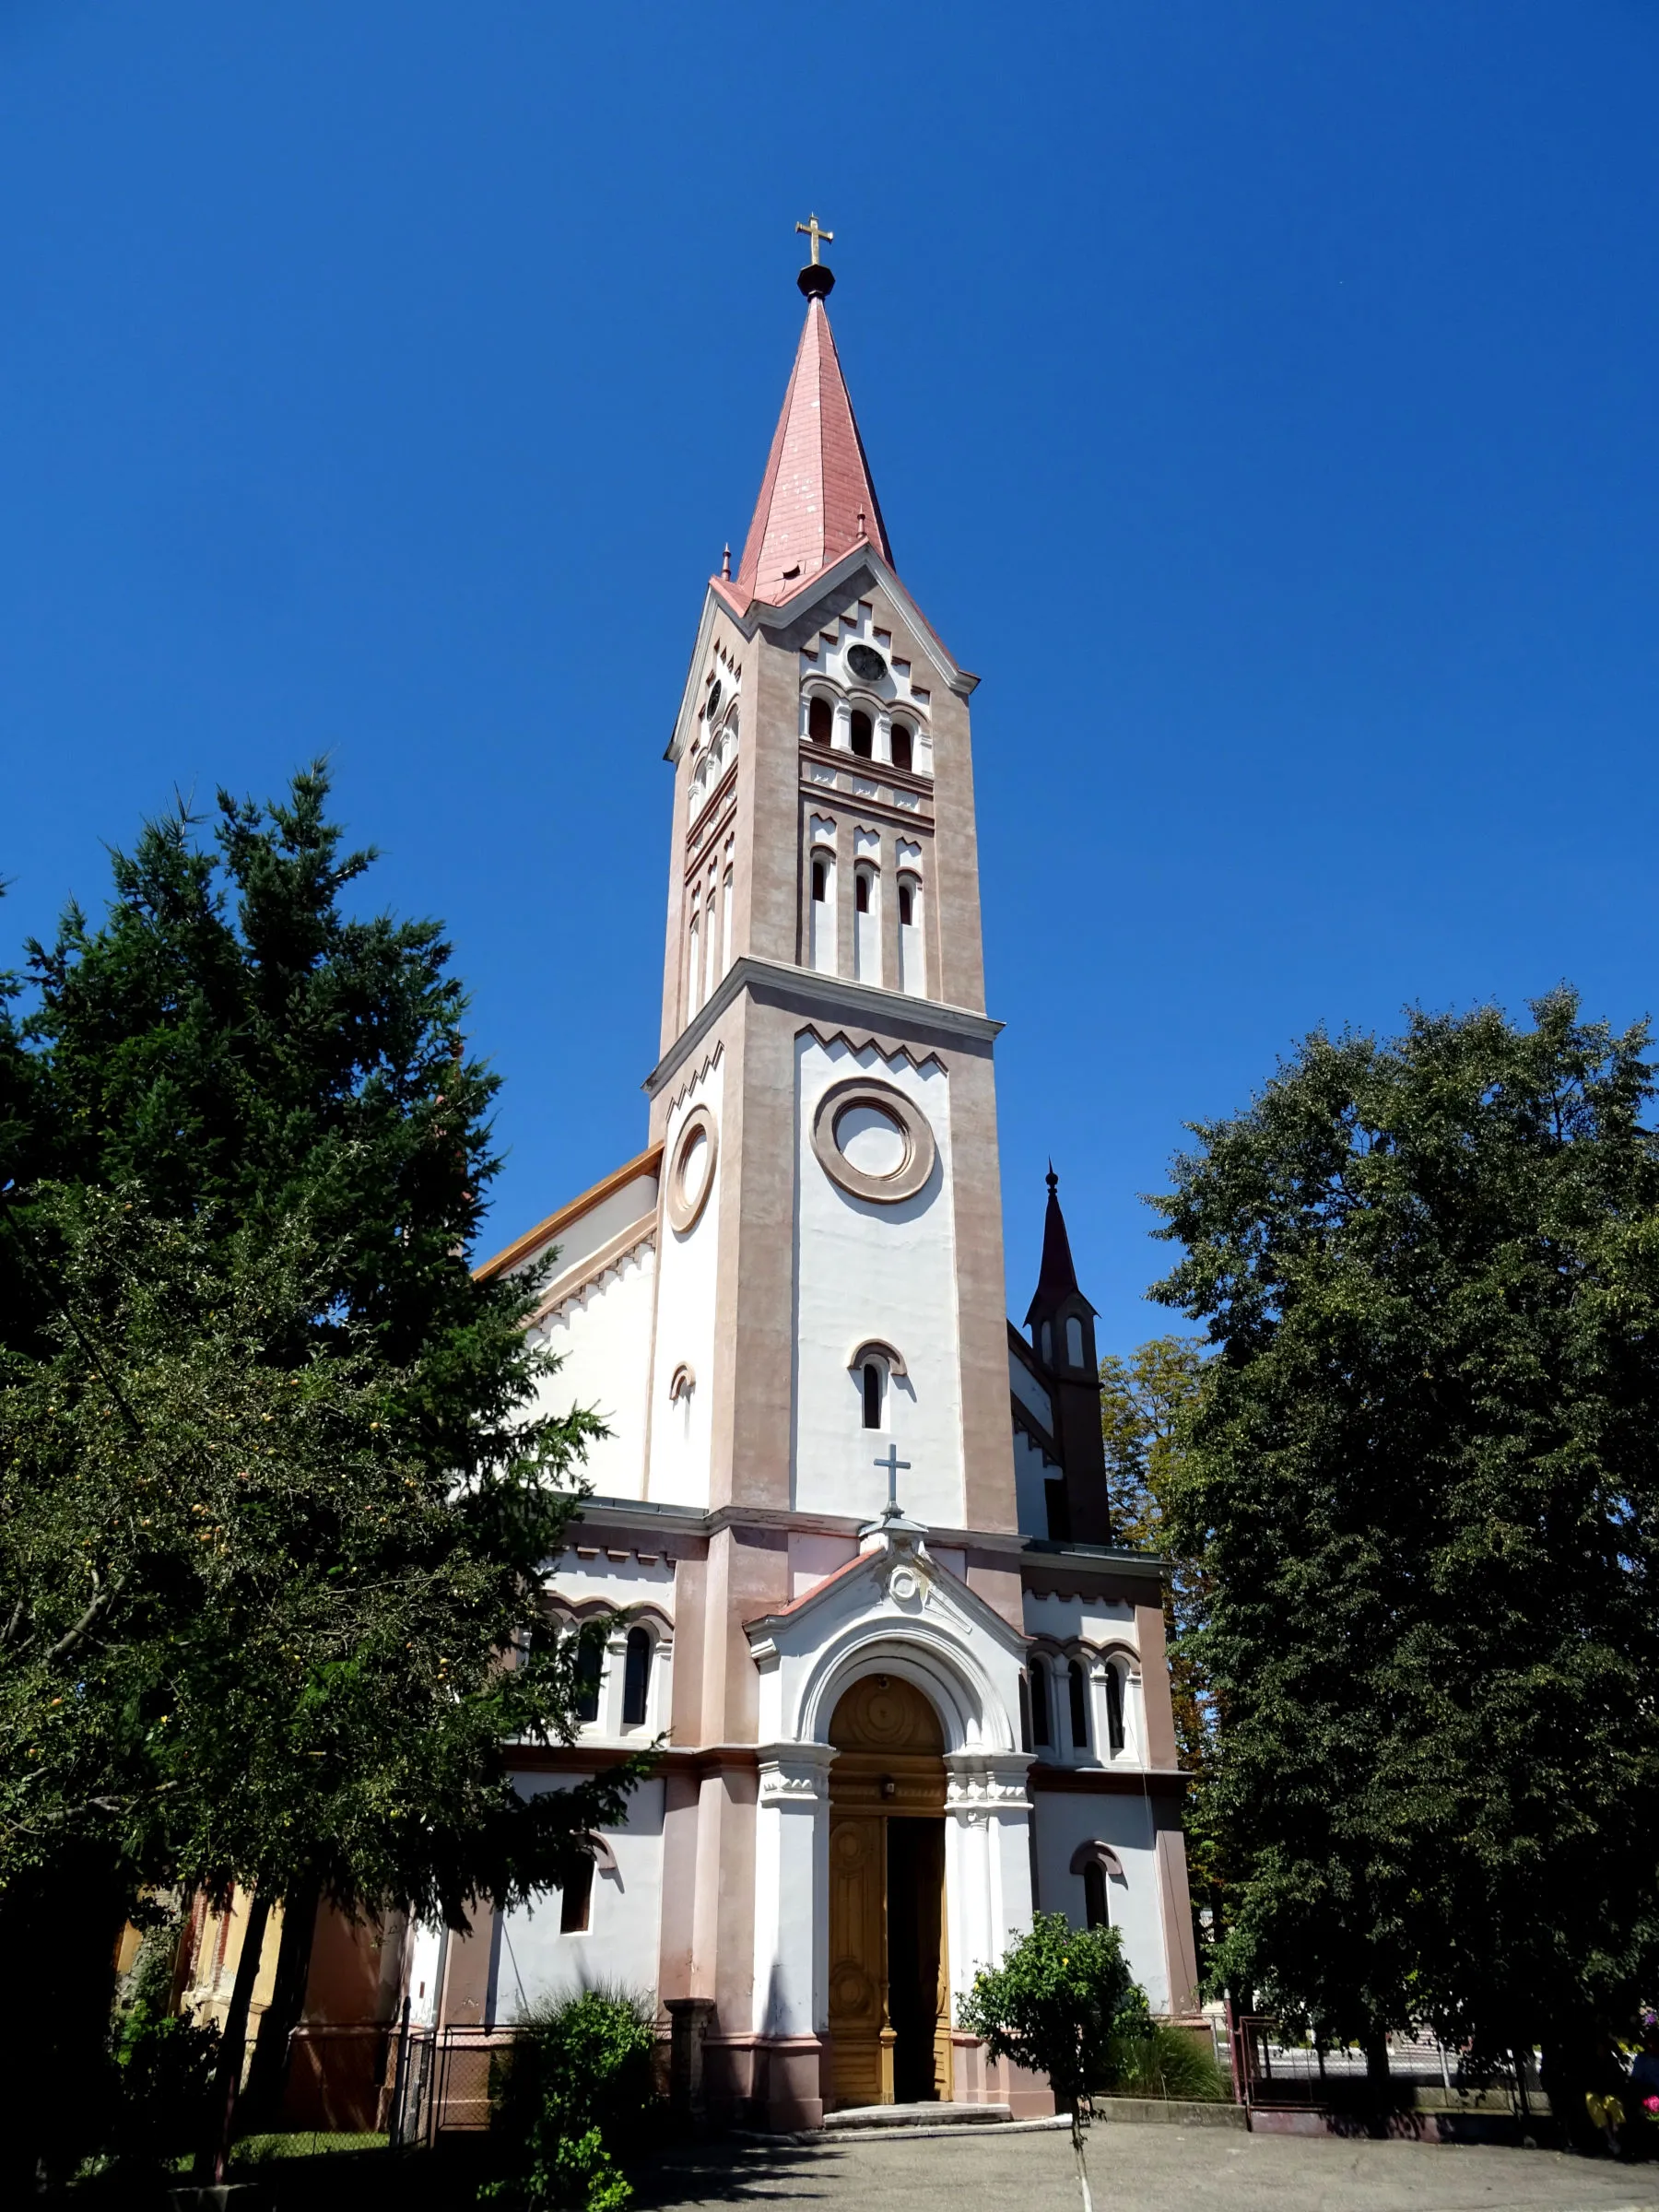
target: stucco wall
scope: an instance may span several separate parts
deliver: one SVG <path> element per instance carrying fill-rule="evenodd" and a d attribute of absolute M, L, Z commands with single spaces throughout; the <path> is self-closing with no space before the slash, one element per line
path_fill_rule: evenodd
<path fill-rule="evenodd" d="M 646 1382 L 656 1257 L 650 1242 L 641 1242 L 591 1284 L 553 1310 L 532 1337 L 561 1359 L 560 1371 L 541 1385 L 540 1403 L 546 1410 L 563 1414 L 578 1405 L 597 1411 L 612 1433 L 590 1445 L 584 1470 L 597 1495 L 635 1500 L 645 1495 Z"/>
<path fill-rule="evenodd" d="M 677 1102 L 667 1120 L 663 1173 L 671 1186 L 678 1132 L 694 1107 L 706 1104 L 721 1134 L 708 1196 L 695 1223 L 687 1231 L 674 1229 L 665 1211 L 660 1230 L 654 1354 L 652 1364 L 649 1497 L 655 1501 L 707 1507 L 710 1500 L 711 1419 L 715 1383 L 716 1285 L 722 1182 L 728 1171 L 730 1147 L 723 1123 L 725 1058 L 721 1053 Z M 679 1365 L 688 1365 L 696 1380 L 688 1396 L 670 1405 L 668 1390 Z"/>
<path fill-rule="evenodd" d="M 953 1219 L 948 1077 L 935 1059 L 918 1071 L 906 1058 L 884 1059 L 872 1049 L 855 1053 L 840 1039 L 827 1045 L 809 1033 L 797 1038 L 796 1199 L 794 1231 L 794 1416 L 791 1452 L 793 1503 L 801 1511 L 874 1516 L 887 1500 L 887 1477 L 873 1463 L 893 1444 L 912 1466 L 899 1476 L 900 1503 L 925 1524 L 959 1526 L 965 1520 L 961 1406 Z M 818 1100 L 831 1084 L 860 1072 L 898 1088 L 926 1114 L 937 1145 L 937 1162 L 928 1184 L 912 1199 L 889 1205 L 855 1197 L 831 1181 L 811 1148 L 812 1120 Z M 858 1383 L 847 1366 L 853 1349 L 866 1337 L 889 1341 L 902 1356 L 908 1372 L 888 1390 L 885 1426 L 879 1432 L 864 1429 Z"/>
<path fill-rule="evenodd" d="M 1153 1814 L 1147 1800 L 1133 1795 L 1039 1790 L 1035 1796 L 1038 1910 L 1064 1912 L 1078 1926 L 1087 1925 L 1083 1877 L 1070 1872 L 1070 1861 L 1079 1843 L 1095 1838 L 1112 1847 L 1122 1863 L 1124 1877 L 1107 1880 L 1110 1920 L 1124 1932 L 1125 1955 L 1155 2013 L 1171 2010 L 1159 1901 Z"/>
<path fill-rule="evenodd" d="M 627 1826 L 602 1831 L 616 1859 L 615 1872 L 595 1866 L 587 1933 L 560 1935 L 560 1892 L 552 1889 L 537 1901 L 497 1917 L 491 1967 L 492 2018 L 506 2024 L 540 2000 L 578 1991 L 601 1982 L 624 1984 L 655 2001 L 662 1896 L 663 1783 L 645 1781 L 632 1795 Z M 527 1778 L 520 1785 L 528 1795 L 586 1777 Z"/>

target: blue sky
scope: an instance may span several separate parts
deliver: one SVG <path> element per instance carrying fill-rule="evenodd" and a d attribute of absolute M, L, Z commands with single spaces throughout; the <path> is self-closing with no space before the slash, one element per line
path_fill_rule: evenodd
<path fill-rule="evenodd" d="M 476 1040 L 503 1073 L 501 1240 L 637 1148 L 656 1037 L 670 778 L 661 759 L 709 571 L 744 532 L 798 329 L 796 216 L 835 228 L 835 331 L 902 573 L 982 688 L 974 702 L 990 1001 L 1004 1020 L 999 1093 L 1012 1301 L 1024 1312 L 1051 1149 L 1103 1345 L 1125 1348 L 1168 1322 L 1141 1294 L 1165 1261 L 1137 1194 L 1160 1186 L 1185 1121 L 1238 1108 L 1312 1025 L 1394 1026 L 1403 1006 L 1522 1005 L 1564 977 L 1619 1023 L 1653 1007 L 1659 540 L 1659 9 L 1643 0 L 1329 0 L 846 10 L 535 4 L 96 6 L 84 0 L 0 3 L 0 943 L 48 928 L 65 896 L 100 897 L 104 854 L 174 790 L 265 792 L 324 749 L 352 831 L 383 848 L 377 899 L 445 918 L 474 994 Z"/>

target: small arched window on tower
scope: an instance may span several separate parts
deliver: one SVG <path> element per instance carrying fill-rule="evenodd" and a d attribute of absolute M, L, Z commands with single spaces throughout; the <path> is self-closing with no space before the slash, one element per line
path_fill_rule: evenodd
<path fill-rule="evenodd" d="M 1109 1749 L 1113 1754 L 1121 1753 L 1125 1747 L 1125 1735 L 1123 1679 L 1117 1665 L 1109 1665 L 1106 1677 L 1107 1731 Z"/>
<path fill-rule="evenodd" d="M 835 897 L 835 859 L 831 849 L 815 848 L 810 854 L 810 881 L 808 963 L 817 972 L 834 973 L 837 966 Z"/>
<path fill-rule="evenodd" d="M 1078 1752 L 1087 1752 L 1089 1747 L 1087 1704 L 1087 1681 L 1082 1665 L 1074 1659 L 1068 1668 L 1069 1718 L 1073 1746 Z"/>
<path fill-rule="evenodd" d="M 722 971 L 730 967 L 733 958 L 733 935 L 734 870 L 729 865 L 724 871 L 723 882 Z"/>
<path fill-rule="evenodd" d="M 641 1626 L 629 1631 L 626 1648 L 622 1722 L 626 1727 L 644 1726 L 647 1717 L 653 1651 L 653 1641 L 649 1631 Z"/>
<path fill-rule="evenodd" d="M 701 942 L 700 915 L 694 912 L 689 924 L 688 935 L 688 1018 L 697 1014 L 701 1002 L 702 968 L 700 955 Z"/>
<path fill-rule="evenodd" d="M 863 1427 L 867 1430 L 879 1430 L 882 1426 L 885 1378 L 882 1363 L 871 1358 L 862 1364 L 861 1378 Z"/>
<path fill-rule="evenodd" d="M 1030 1681 L 1023 1670 L 1018 1680 L 1018 1708 L 1020 1729 L 1020 1749 L 1029 1753 L 1034 1749 Z"/>
<path fill-rule="evenodd" d="M 867 759 L 873 756 L 873 727 L 871 717 L 862 711 L 855 711 L 851 714 L 850 734 L 851 749 L 855 756 Z"/>
<path fill-rule="evenodd" d="M 1083 1877 L 1087 1927 L 1091 1930 L 1107 1927 L 1110 1923 L 1105 1869 L 1098 1859 L 1092 1859 L 1085 1864 Z"/>
<path fill-rule="evenodd" d="M 1034 1660 L 1028 1670 L 1031 1715 L 1031 1730 L 1034 1747 L 1041 1749 L 1050 1748 L 1052 1743 L 1052 1735 L 1046 1668 L 1041 1660 Z"/>
<path fill-rule="evenodd" d="M 830 699 L 821 694 L 814 694 L 810 699 L 808 708 L 808 735 L 811 742 L 826 746 L 831 745 L 833 733 L 833 707 Z"/>
<path fill-rule="evenodd" d="M 1065 1322 L 1067 1363 L 1074 1368 L 1082 1368 L 1086 1365 L 1083 1323 L 1077 1315 L 1069 1315 Z"/>
<path fill-rule="evenodd" d="M 892 765 L 900 771 L 911 772 L 913 763 L 913 743 L 912 730 L 908 724 L 895 720 L 891 728 L 891 752 Z"/>
<path fill-rule="evenodd" d="M 879 880 L 874 866 L 862 863 L 855 870 L 854 972 L 856 979 L 879 985 L 881 979 L 879 909 Z"/>
<path fill-rule="evenodd" d="M 910 995 L 925 996 L 922 884 L 914 874 L 900 874 L 898 880 L 900 989 Z"/>

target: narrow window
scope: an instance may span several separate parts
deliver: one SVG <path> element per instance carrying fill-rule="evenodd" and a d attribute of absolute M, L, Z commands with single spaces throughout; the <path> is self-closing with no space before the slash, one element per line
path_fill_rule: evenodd
<path fill-rule="evenodd" d="M 734 870 L 728 866 L 724 872 L 723 889 L 723 920 L 722 935 L 723 952 L 722 971 L 730 965 L 733 956 L 732 929 L 733 925 Z"/>
<path fill-rule="evenodd" d="M 700 1004 L 701 974 L 700 946 L 700 925 L 699 916 L 694 913 L 690 922 L 688 935 L 688 1015 L 695 1015 Z"/>
<path fill-rule="evenodd" d="M 866 1430 L 879 1430 L 881 1423 L 882 1399 L 882 1371 L 877 1361 L 866 1361 L 862 1369 L 863 1424 Z"/>
<path fill-rule="evenodd" d="M 594 1870 L 592 1856 L 585 1856 L 561 1890 L 560 1934 L 583 1933 L 589 1929 Z"/>
<path fill-rule="evenodd" d="M 808 735 L 812 742 L 828 746 L 831 743 L 833 727 L 833 709 L 830 700 L 821 695 L 814 695 L 809 701 L 808 723 Z"/>
<path fill-rule="evenodd" d="M 1110 1926 L 1105 1871 L 1098 1860 L 1092 1860 L 1085 1865 L 1083 1877 L 1087 1925 L 1089 1930 Z"/>
<path fill-rule="evenodd" d="M 855 907 L 858 913 L 866 915 L 870 911 L 870 877 L 868 871 L 860 869 L 855 879 Z"/>
<path fill-rule="evenodd" d="M 1048 1748 L 1052 1744 L 1046 1672 L 1041 1662 L 1031 1665 L 1029 1677 L 1031 1705 L 1033 1742 L 1038 1748 Z"/>
<path fill-rule="evenodd" d="M 706 999 L 712 995 L 720 972 L 716 901 L 712 883 L 705 904 L 705 933 L 706 965 L 702 996 Z"/>
<path fill-rule="evenodd" d="M 900 922 L 901 927 L 909 928 L 914 925 L 914 885 L 910 879 L 901 879 L 899 889 Z"/>
<path fill-rule="evenodd" d="M 1078 1316 L 1067 1316 L 1065 1323 L 1066 1360 L 1073 1368 L 1082 1368 L 1085 1364 L 1083 1324 Z"/>
<path fill-rule="evenodd" d="M 1109 1666 L 1106 1679 L 1108 1739 L 1110 1750 L 1114 1753 L 1122 1752 L 1125 1746 L 1125 1736 L 1122 1679 L 1116 1666 Z"/>
<path fill-rule="evenodd" d="M 652 1659 L 652 1640 L 648 1630 L 635 1627 L 627 1637 L 622 1724 L 627 1726 L 642 1726 L 646 1722 Z"/>
<path fill-rule="evenodd" d="M 1087 1751 L 1089 1747 L 1088 1724 L 1086 1677 L 1081 1664 L 1073 1660 L 1068 1669 L 1068 1680 L 1071 1732 L 1074 1747 L 1080 1751 Z"/>
<path fill-rule="evenodd" d="M 1026 1675 L 1022 1672 L 1018 1683 L 1018 1700 L 1021 1749 L 1028 1753 L 1033 1750 L 1032 1722 L 1030 1683 Z"/>
<path fill-rule="evenodd" d="M 821 903 L 827 899 L 828 862 L 823 856 L 815 856 L 812 863 L 811 893 L 814 901 Z"/>
<path fill-rule="evenodd" d="M 865 712 L 854 711 L 851 717 L 851 748 L 853 754 L 863 759 L 871 759 L 873 751 L 873 727 L 870 716 Z"/>
<path fill-rule="evenodd" d="M 891 728 L 891 751 L 893 766 L 905 772 L 912 769 L 912 737 L 909 725 L 896 722 Z"/>
<path fill-rule="evenodd" d="M 597 1721 L 603 1658 L 602 1649 L 597 1643 L 589 1641 L 580 1649 L 576 1667 L 577 1696 L 576 1704 L 577 1718 L 584 1724 Z"/>

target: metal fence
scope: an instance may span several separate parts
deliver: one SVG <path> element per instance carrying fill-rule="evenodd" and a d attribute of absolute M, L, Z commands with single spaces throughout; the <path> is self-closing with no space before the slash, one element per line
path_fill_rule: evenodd
<path fill-rule="evenodd" d="M 406 2020 L 390 2034 L 389 2068 L 384 2083 L 383 2127 L 393 2144 L 430 2146 L 443 2134 L 481 2131 L 489 2125 L 493 2073 L 514 2040 L 512 2029 L 453 2025 L 439 2029 L 410 2025 Z"/>
<path fill-rule="evenodd" d="M 1281 2039 L 1278 2018 L 1266 2015 L 1234 2015 L 1230 2021 L 1231 2067 L 1237 2101 L 1255 2108 L 1317 2106 L 1358 2100 L 1367 2092 L 1367 2065 L 1364 2053 L 1355 2046 Z M 1512 2068 L 1495 2077 L 1469 2070 L 1464 2053 L 1429 2035 L 1394 2034 L 1388 2038 L 1390 2083 L 1405 2100 L 1423 2101 L 1436 2093 L 1448 2103 L 1500 2107 L 1524 2112 L 1541 2098 L 1535 2061 L 1527 2054 L 1520 2079 Z"/>

